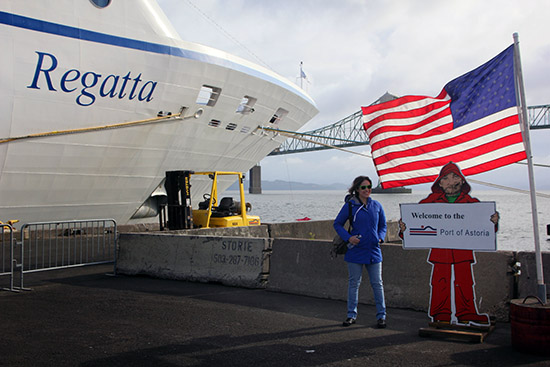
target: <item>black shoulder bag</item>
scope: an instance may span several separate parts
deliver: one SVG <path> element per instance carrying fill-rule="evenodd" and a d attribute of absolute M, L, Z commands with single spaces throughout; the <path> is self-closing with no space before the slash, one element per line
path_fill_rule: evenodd
<path fill-rule="evenodd" d="M 334 258 L 338 255 L 342 255 L 346 253 L 348 249 L 348 242 L 343 240 L 337 233 L 333 238 L 332 245 L 333 245 L 330 253 L 332 258 Z M 347 201 L 349 210 L 348 218 L 346 222 L 349 223 L 348 230 L 348 234 L 352 228 L 352 206 L 350 201 Z M 345 222 L 344 225 L 345 227 Z"/>

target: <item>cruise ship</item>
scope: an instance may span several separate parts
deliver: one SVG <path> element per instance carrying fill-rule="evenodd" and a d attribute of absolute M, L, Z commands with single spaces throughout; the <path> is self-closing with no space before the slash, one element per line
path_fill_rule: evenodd
<path fill-rule="evenodd" d="M 0 57 L 0 221 L 17 220 L 21 223 L 48 221 L 111 218 L 123 225 L 136 218 L 157 216 L 156 201 L 163 196 L 166 171 L 177 170 L 246 172 L 286 139 L 275 132 L 268 132 L 258 127 L 296 131 L 318 113 L 315 103 L 304 90 L 270 70 L 222 51 L 182 40 L 155 0 L 0 0 L 0 38 L 2 46 Z M 210 182 L 193 183 L 192 200 L 196 205 L 210 186 Z M 233 183 L 221 181 L 218 186 L 221 191 Z"/>

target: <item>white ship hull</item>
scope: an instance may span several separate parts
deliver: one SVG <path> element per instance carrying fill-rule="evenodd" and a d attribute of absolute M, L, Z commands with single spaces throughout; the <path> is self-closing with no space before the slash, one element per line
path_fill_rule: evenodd
<path fill-rule="evenodd" d="M 0 41 L 3 50 L 0 54 L 0 138 L 22 138 L 0 143 L 0 220 L 18 219 L 22 223 L 41 221 L 100 218 L 112 218 L 122 225 L 129 221 L 163 181 L 167 170 L 216 170 L 245 172 L 282 143 L 284 138 L 257 130 L 258 125 L 296 131 L 318 112 L 312 99 L 302 90 L 269 70 L 220 51 L 181 41 L 156 3 L 148 0 L 115 0 L 103 10 L 88 1 L 57 0 L 53 2 L 25 0 L 1 0 L 0 5 Z M 199 118 L 171 119 L 143 125 L 68 134 L 54 134 L 36 138 L 28 135 L 89 128 L 153 118 L 161 111 L 180 112 L 187 116 L 203 110 Z M 237 111 L 245 95 L 255 101 L 252 114 Z M 207 91 L 220 92 L 214 107 L 204 103 L 205 86 Z M 197 204 L 205 189 L 199 183 L 193 187 L 193 203 Z M 283 112 L 283 119 L 270 123 L 276 111 Z M 232 183 L 220 183 L 223 189 Z"/>

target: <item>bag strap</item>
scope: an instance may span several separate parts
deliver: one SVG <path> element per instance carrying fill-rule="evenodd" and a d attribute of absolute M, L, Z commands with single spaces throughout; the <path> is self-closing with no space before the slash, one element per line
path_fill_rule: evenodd
<path fill-rule="evenodd" d="M 350 233 L 353 226 L 352 211 L 351 199 L 350 201 L 349 199 L 348 204 L 349 213 L 348 216 L 349 225 L 348 229 L 348 233 Z"/>

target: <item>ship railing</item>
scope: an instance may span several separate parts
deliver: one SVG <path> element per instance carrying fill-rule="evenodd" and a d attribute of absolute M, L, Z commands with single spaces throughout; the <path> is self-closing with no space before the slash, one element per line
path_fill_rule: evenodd
<path fill-rule="evenodd" d="M 117 222 L 113 219 L 91 219 L 87 220 L 58 221 L 26 223 L 20 228 L 20 241 L 15 241 L 14 231 L 9 232 L 11 239 L 9 247 L 11 256 L 9 269 L 1 269 L 10 276 L 10 291 L 17 291 L 30 290 L 24 287 L 24 274 L 35 272 L 93 265 L 113 263 L 113 275 L 116 275 L 116 261 L 118 242 Z M 19 285 L 14 287 L 14 281 L 18 272 Z"/>

